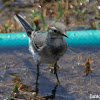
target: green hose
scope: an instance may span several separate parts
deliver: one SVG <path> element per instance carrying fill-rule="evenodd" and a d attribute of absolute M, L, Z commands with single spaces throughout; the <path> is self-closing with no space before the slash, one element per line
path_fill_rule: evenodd
<path fill-rule="evenodd" d="M 84 30 L 80 31 L 67 31 L 66 33 L 69 38 L 65 38 L 69 46 L 100 46 L 100 30 Z M 23 33 L 6 33 L 0 34 L 0 47 L 11 47 L 24 46 L 28 46 L 28 40 L 29 42 L 27 34 L 25 32 Z"/>
<path fill-rule="evenodd" d="M 68 40 L 67 38 L 66 40 L 70 46 L 100 46 L 100 30 L 84 30 L 80 31 L 68 31 L 67 34 L 69 36 Z"/>

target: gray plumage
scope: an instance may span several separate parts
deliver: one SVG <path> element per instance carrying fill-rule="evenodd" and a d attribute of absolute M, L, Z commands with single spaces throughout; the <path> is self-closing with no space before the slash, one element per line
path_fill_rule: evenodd
<path fill-rule="evenodd" d="M 63 56 L 67 49 L 67 44 L 64 38 L 63 37 L 63 36 L 67 37 L 64 33 L 66 30 L 65 24 L 64 26 L 62 23 L 57 22 L 53 24 L 48 28 L 48 32 L 44 33 L 40 33 L 40 32 L 34 30 L 24 18 L 20 15 L 16 15 L 17 22 L 19 20 L 20 23 L 24 28 L 29 38 L 29 51 L 32 53 L 33 57 L 37 64 L 38 66 L 41 62 L 42 63 L 54 64 L 56 68 L 57 62 L 62 56 Z M 59 82 L 58 78 L 57 79 Z"/>

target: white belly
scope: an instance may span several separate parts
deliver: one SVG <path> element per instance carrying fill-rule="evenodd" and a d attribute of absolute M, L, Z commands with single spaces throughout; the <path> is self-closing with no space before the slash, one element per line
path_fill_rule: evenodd
<path fill-rule="evenodd" d="M 33 45 L 29 45 L 29 50 L 31 53 L 33 57 L 33 58 L 36 62 L 41 60 L 40 59 L 40 58 L 37 52 L 35 52 L 32 46 Z M 29 38 L 29 44 L 31 44 L 31 40 Z"/>

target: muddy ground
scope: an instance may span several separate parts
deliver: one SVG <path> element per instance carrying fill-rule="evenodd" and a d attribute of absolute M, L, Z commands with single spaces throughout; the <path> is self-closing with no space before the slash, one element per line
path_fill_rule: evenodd
<path fill-rule="evenodd" d="M 66 53 L 60 60 L 58 63 L 60 67 L 59 71 L 58 69 L 58 74 L 60 82 L 60 85 L 57 86 L 56 83 L 56 78 L 54 74 L 50 72 L 47 64 L 42 64 L 40 67 L 40 72 L 39 81 L 37 87 L 35 87 L 36 73 L 36 69 L 34 61 L 29 51 L 28 52 L 28 47 L 25 47 L 21 48 L 0 48 L 0 100 L 6 100 L 10 94 L 13 89 L 15 84 L 19 84 L 19 92 L 16 98 L 18 99 L 11 99 L 14 100 L 60 100 L 89 100 L 90 98 L 90 94 L 96 94 L 100 95 L 100 77 L 99 79 L 100 73 L 100 48 L 92 47 L 93 48 L 87 47 L 89 48 L 70 47 L 69 48 Z M 85 58 L 88 58 L 92 59 L 90 60 L 95 62 L 91 63 L 91 67 L 94 69 L 93 73 L 90 73 L 87 77 L 85 74 L 85 67 L 82 65 L 78 65 L 78 63 L 82 63 L 81 64 L 85 62 Z M 33 95 L 34 93 L 34 89 L 37 89 L 38 91 L 37 95 Z"/>

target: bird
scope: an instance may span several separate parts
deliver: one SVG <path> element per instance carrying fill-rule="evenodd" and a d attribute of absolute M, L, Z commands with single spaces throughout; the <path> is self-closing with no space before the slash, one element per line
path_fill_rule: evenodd
<path fill-rule="evenodd" d="M 29 50 L 31 53 L 33 57 L 33 58 L 35 61 L 37 69 L 37 75 L 38 76 L 39 76 L 39 70 L 40 64 L 44 64 L 42 63 L 49 64 L 54 64 L 54 74 L 55 74 L 57 79 L 57 83 L 61 83 L 60 82 L 58 78 L 57 69 L 57 60 L 58 62 L 60 58 L 64 55 L 66 51 L 68 46 L 67 47 L 67 42 L 66 42 L 64 37 L 68 38 L 69 37 L 65 34 L 66 30 L 66 26 L 62 23 L 60 22 L 56 22 L 50 25 L 48 28 L 47 32 L 42 33 L 39 31 L 35 29 L 33 29 L 33 28 L 24 18 L 24 17 L 19 14 L 16 14 L 14 17 L 19 24 L 21 24 L 21 25 L 26 32 L 28 37 L 29 37 Z M 38 79 L 38 77 L 37 77 L 37 81 Z"/>

